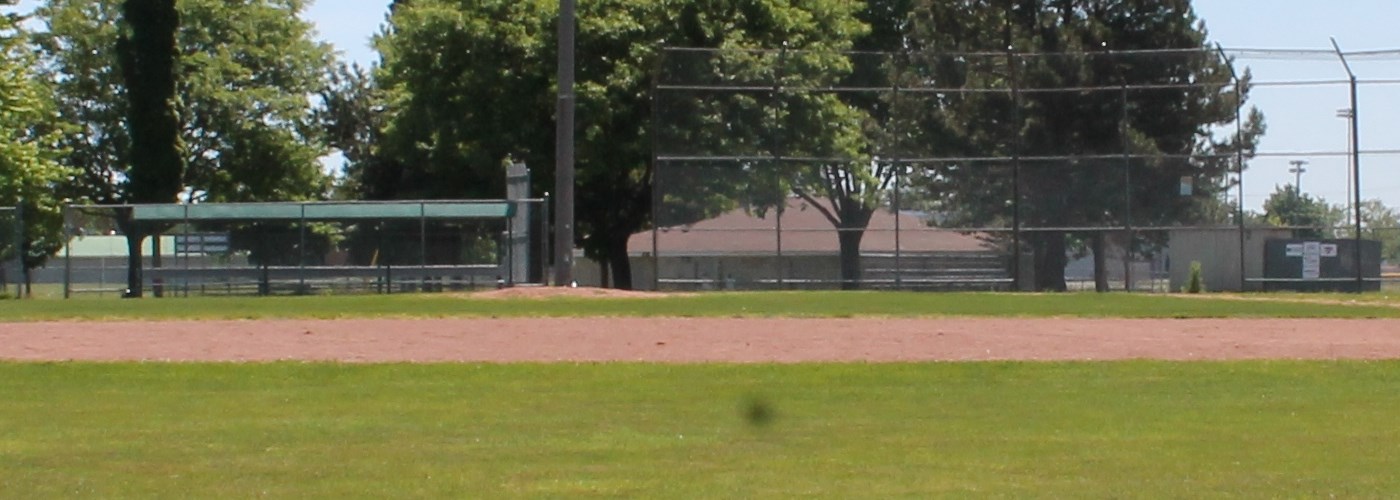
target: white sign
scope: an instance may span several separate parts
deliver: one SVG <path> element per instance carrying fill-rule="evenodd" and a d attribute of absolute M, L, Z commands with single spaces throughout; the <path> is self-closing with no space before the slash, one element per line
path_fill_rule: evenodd
<path fill-rule="evenodd" d="M 1338 257 L 1338 245 L 1334 244 L 1323 244 L 1321 247 L 1321 257 Z"/>
<path fill-rule="evenodd" d="M 1302 257 L 1304 253 L 1304 245 L 1300 243 L 1292 243 L 1286 245 L 1286 257 Z"/>
<path fill-rule="evenodd" d="M 1303 256 L 1302 278 L 1308 280 L 1314 280 L 1320 278 L 1320 274 L 1322 251 L 1322 246 L 1320 242 L 1307 242 L 1303 244 Z"/>
<path fill-rule="evenodd" d="M 223 253 L 229 252 L 230 238 L 228 233 L 194 233 L 175 235 L 176 254 L 193 254 L 200 253 L 204 254 Z"/>

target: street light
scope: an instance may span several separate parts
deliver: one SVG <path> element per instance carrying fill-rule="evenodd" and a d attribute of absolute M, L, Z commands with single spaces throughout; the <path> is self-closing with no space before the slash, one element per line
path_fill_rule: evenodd
<path fill-rule="evenodd" d="M 1309 164 L 1309 162 L 1305 160 L 1293 160 L 1288 163 L 1293 166 L 1289 170 L 1289 172 L 1295 174 L 1295 195 L 1302 197 L 1301 196 L 1301 175 L 1306 172 L 1305 165 Z"/>

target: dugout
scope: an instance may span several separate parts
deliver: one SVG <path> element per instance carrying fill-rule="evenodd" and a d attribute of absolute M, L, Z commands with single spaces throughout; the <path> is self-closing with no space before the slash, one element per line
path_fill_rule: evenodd
<path fill-rule="evenodd" d="M 111 238 L 132 230 L 142 234 L 140 268 L 144 290 L 156 295 L 289 294 L 463 290 L 533 283 L 543 277 L 538 258 L 546 253 L 533 247 L 545 221 L 545 199 L 348 202 L 206 203 L 169 205 L 70 206 L 65 216 L 71 243 L 92 235 Z M 100 283 L 126 284 L 126 258 L 120 268 L 87 269 L 81 259 L 65 254 L 64 294 L 116 291 L 94 289 L 88 278 L 94 272 L 104 272 Z"/>

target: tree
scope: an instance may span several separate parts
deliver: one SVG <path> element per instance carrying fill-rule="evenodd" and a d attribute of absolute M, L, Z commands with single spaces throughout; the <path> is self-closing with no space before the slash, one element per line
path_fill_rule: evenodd
<path fill-rule="evenodd" d="M 344 175 L 341 180 L 342 184 L 336 187 L 335 198 L 345 199 L 368 191 L 369 187 L 355 184 L 363 177 L 361 171 L 367 168 L 368 163 L 381 157 L 377 153 L 385 129 L 384 99 L 369 70 L 362 68 L 356 64 L 348 65 L 339 63 L 329 75 L 326 84 L 318 93 L 321 103 L 317 110 L 317 121 L 323 126 L 328 145 L 341 153 L 344 160 L 341 169 Z"/>
<path fill-rule="evenodd" d="M 1370 237 L 1380 241 L 1382 245 L 1382 260 L 1392 264 L 1400 263 L 1400 214 L 1395 209 L 1388 207 L 1379 199 L 1365 200 L 1361 205 L 1363 226 L 1371 231 Z M 1354 234 L 1354 229 L 1349 232 Z"/>
<path fill-rule="evenodd" d="M 376 41 L 384 62 L 376 77 L 388 100 L 389 123 L 382 146 L 383 159 L 368 164 L 358 183 L 370 198 L 500 197 L 504 188 L 500 161 L 509 155 L 536 167 L 553 164 L 555 23 L 558 3 L 548 0 L 508 1 L 419 0 L 396 3 L 389 25 Z M 788 41 L 794 48 L 829 49 L 849 47 L 849 40 L 863 31 L 849 2 L 826 0 L 800 3 L 775 0 L 728 0 L 709 2 L 673 0 L 607 1 L 582 3 L 579 13 L 578 63 L 578 232 L 585 254 L 609 267 L 615 286 L 631 287 L 631 274 L 626 245 L 628 238 L 650 222 L 652 166 L 650 85 L 660 46 L 771 48 Z M 539 189 L 552 190 L 547 181 Z"/>
<path fill-rule="evenodd" d="M 1058 159 L 1024 162 L 1019 170 L 1020 192 L 1013 192 L 1009 162 L 949 162 L 929 168 L 923 186 L 956 223 L 975 225 L 1011 225 L 1011 198 L 1019 199 L 1022 227 L 1045 228 L 1025 234 L 1034 255 L 1037 290 L 1065 290 L 1064 269 L 1074 234 L 1052 228 L 1156 226 L 1195 222 L 1209 216 L 1210 208 L 1230 186 L 1236 151 L 1249 159 L 1264 128 L 1261 113 L 1251 112 L 1240 137 L 1216 138 L 1212 130 L 1235 122 L 1237 107 L 1247 101 L 1248 73 L 1234 86 L 1229 67 L 1209 45 L 1206 31 L 1187 2 L 1013 0 L 993 5 L 976 1 L 924 2 L 914 11 L 914 58 L 931 71 L 927 76 L 940 87 L 1019 88 L 1025 93 L 954 93 L 914 118 L 930 142 L 955 137 L 947 152 L 986 157 L 1034 157 Z M 1190 197 L 1167 188 L 1189 176 L 1196 188 Z M 1087 235 L 1098 256 L 1104 254 L 1104 232 Z M 1130 89 L 1134 84 L 1175 84 L 1168 88 Z M 950 57 L 949 52 L 982 52 L 982 56 Z M 998 54 L 1010 48 L 1029 55 Z M 1137 50 L 1159 51 L 1135 55 L 1122 54 Z"/>
<path fill-rule="evenodd" d="M 157 203 L 174 201 L 181 188 L 185 166 L 181 153 L 180 130 L 176 107 L 176 84 L 175 65 L 177 57 L 176 35 L 179 25 L 179 16 L 175 8 L 175 0 L 125 0 L 122 18 L 128 30 L 120 34 L 116 46 L 118 64 L 126 90 L 126 127 L 130 142 L 130 167 L 127 171 L 127 199 L 134 203 Z M 142 242 L 150 230 L 135 223 L 130 209 L 120 209 L 116 221 L 128 238 L 128 286 L 125 296 L 139 298 L 142 294 L 141 254 Z M 156 259 L 161 254 L 157 244 Z"/>
<path fill-rule="evenodd" d="M 60 126 L 50 90 L 32 71 L 36 58 L 25 37 L 18 16 L 3 13 L 0 17 L 0 207 L 18 207 L 22 211 L 24 226 L 18 229 L 5 224 L 1 229 L 6 233 L 0 236 L 0 263 L 19 257 L 28 283 L 28 270 L 41 265 L 62 246 L 62 199 L 56 190 L 71 174 L 56 161 Z M 4 276 L 4 269 L 0 267 L 0 286 L 18 277 Z M 12 230 L 22 235 L 19 241 L 14 241 Z"/>
<path fill-rule="evenodd" d="M 299 18 L 304 0 L 257 0 L 231 3 L 214 0 L 133 0 L 121 6 L 116 0 L 50 0 L 35 12 L 48 28 L 35 36 L 44 53 L 43 72 L 54 82 L 61 115 L 77 129 L 64 137 L 65 162 L 81 171 L 69 196 L 99 204 L 158 203 L 175 201 L 182 192 L 188 201 L 250 201 L 315 199 L 325 195 L 329 185 L 317 159 L 328 150 L 308 96 L 322 88 L 332 60 L 329 46 L 314 40 L 312 26 Z M 140 294 L 140 242 L 153 228 L 136 228 L 126 215 L 119 215 L 132 254 L 130 289 Z M 166 60 L 151 55 L 167 55 L 172 82 L 145 88 L 166 72 Z M 146 141 L 164 145 L 143 153 Z M 137 121 L 123 123 L 129 113 Z"/>
<path fill-rule="evenodd" d="M 1295 233 L 1298 238 L 1315 238 L 1334 237 L 1336 229 L 1344 222 L 1346 217 L 1342 209 L 1328 204 L 1325 200 L 1300 193 L 1296 188 L 1289 186 L 1279 186 L 1264 203 L 1265 219 L 1270 225 L 1295 228 Z"/>

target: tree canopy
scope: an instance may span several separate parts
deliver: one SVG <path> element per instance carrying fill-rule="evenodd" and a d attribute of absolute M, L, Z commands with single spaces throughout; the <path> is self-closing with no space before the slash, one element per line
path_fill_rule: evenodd
<path fill-rule="evenodd" d="M 306 3 L 301 0 L 257 0 L 233 3 L 213 0 L 47 0 L 34 15 L 48 26 L 34 37 L 43 54 L 42 72 L 53 85 L 61 119 L 75 126 L 62 137 L 63 162 L 81 173 L 63 189 L 69 197 L 101 204 L 156 203 L 177 201 L 248 201 L 316 199 L 325 196 L 330 184 L 318 161 L 328 149 L 309 96 L 323 87 L 333 58 L 329 45 L 314 40 L 312 26 L 298 16 Z M 135 227 L 122 210 L 114 221 L 124 229 L 131 252 L 130 290 L 140 291 L 139 249 L 150 228 Z"/>
<path fill-rule="evenodd" d="M 384 61 L 375 78 L 386 95 L 389 120 L 380 149 L 383 157 L 366 165 L 358 183 L 368 198 L 499 197 L 503 192 L 502 160 L 509 156 L 538 168 L 553 164 L 554 106 L 557 2 L 543 0 L 509 1 L 418 0 L 397 3 L 389 23 L 376 42 Z M 578 235 L 586 254 L 609 266 L 618 286 L 631 287 L 626 240 L 650 222 L 652 168 L 649 125 L 652 112 L 649 89 L 659 49 L 664 46 L 755 48 L 782 46 L 834 49 L 849 48 L 851 39 L 865 30 L 853 17 L 853 3 L 838 1 L 729 0 L 709 2 L 669 0 L 583 2 L 579 9 L 577 100 Z M 547 181 L 538 188 L 552 190 Z"/>
<path fill-rule="evenodd" d="M 36 35 L 45 57 L 44 70 L 55 85 L 63 117 L 81 128 L 67 137 L 65 162 L 84 171 L 76 195 L 100 203 L 112 204 L 148 201 L 173 201 L 178 194 L 214 201 L 246 201 L 311 199 L 323 196 L 329 184 L 317 161 L 328 149 L 308 96 L 322 88 L 333 58 L 329 45 L 314 40 L 314 28 L 298 16 L 306 3 L 301 0 L 262 0 L 234 3 L 211 0 L 180 0 L 173 5 L 180 19 L 174 40 L 174 108 L 182 162 L 188 170 L 158 174 L 162 186 L 149 195 L 135 188 L 132 129 L 121 122 L 128 108 L 123 96 L 133 95 L 118 66 L 117 47 L 127 25 L 117 0 L 50 0 L 35 13 L 48 29 Z"/>
<path fill-rule="evenodd" d="M 1270 225 L 1296 228 L 1296 234 L 1302 238 L 1319 238 L 1335 236 L 1335 231 L 1347 217 L 1341 208 L 1330 205 L 1325 200 L 1301 193 L 1294 186 L 1279 186 L 1263 204 L 1265 220 Z"/>
<path fill-rule="evenodd" d="M 63 244 L 61 211 L 64 200 L 58 193 L 60 187 L 70 179 L 71 172 L 58 163 L 60 125 L 48 85 L 41 81 L 34 72 L 36 57 L 28 48 L 17 15 L 0 14 L 0 207 L 17 208 L 23 211 L 24 228 L 14 228 L 9 225 L 18 216 L 13 213 L 0 214 L 9 221 L 1 225 L 6 233 L 0 236 L 0 262 L 7 262 L 21 255 L 24 268 L 38 267 Z M 22 229 L 23 243 L 12 238 L 14 229 Z M 0 276 L 0 282 L 19 280 L 19 276 Z"/>
<path fill-rule="evenodd" d="M 1205 218 L 1232 183 L 1236 152 L 1248 161 L 1264 128 L 1262 113 L 1248 112 L 1240 134 L 1217 134 L 1218 129 L 1235 124 L 1238 110 L 1247 100 L 1249 74 L 1234 78 L 1229 63 L 1215 50 L 1189 2 L 1144 2 L 1128 0 L 1085 2 L 1018 0 L 996 5 L 971 1 L 925 2 L 914 12 L 913 56 L 935 72 L 930 76 L 944 87 L 1022 89 L 1021 93 L 957 93 L 913 117 L 921 134 L 936 134 L 925 140 L 971 156 L 1040 158 L 1009 166 L 1007 162 L 947 162 L 928 169 L 923 187 L 955 221 L 971 225 L 1010 225 L 1016 200 L 1023 227 L 1047 229 L 1027 235 L 1035 256 L 1036 290 L 1063 290 L 1068 232 L 1053 228 L 1151 226 L 1195 223 Z M 1185 197 L 1173 188 L 1189 178 L 1195 189 Z M 980 57 L 947 57 L 947 52 L 982 53 Z M 1013 192 L 1012 181 L 1016 178 L 1022 190 Z"/>

